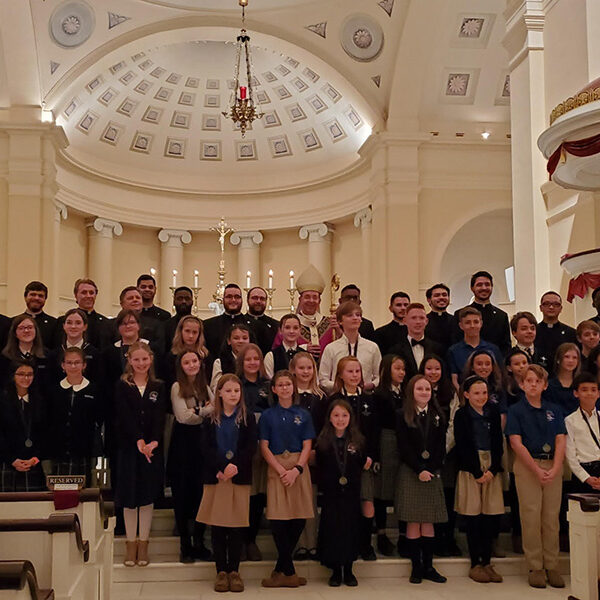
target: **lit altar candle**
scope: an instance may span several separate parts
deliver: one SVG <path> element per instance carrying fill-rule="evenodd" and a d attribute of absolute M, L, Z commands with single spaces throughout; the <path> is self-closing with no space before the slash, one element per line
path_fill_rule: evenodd
<path fill-rule="evenodd" d="M 268 273 L 268 288 L 272 289 L 273 287 L 273 271 L 271 268 Z"/>
<path fill-rule="evenodd" d="M 250 289 L 251 285 L 251 271 L 247 271 L 246 276 L 246 288 Z"/>
<path fill-rule="evenodd" d="M 199 280 L 199 272 L 198 270 L 194 270 L 194 287 L 197 288 L 198 288 Z"/>
<path fill-rule="evenodd" d="M 289 273 L 290 281 L 290 289 L 294 289 L 294 271 L 292 270 L 291 269 Z"/>
<path fill-rule="evenodd" d="M 151 267 L 150 270 L 151 275 L 154 277 L 156 276 L 157 270 L 153 267 Z"/>
<path fill-rule="evenodd" d="M 175 287 L 177 286 L 177 270 L 174 269 L 172 272 L 172 286 Z"/>

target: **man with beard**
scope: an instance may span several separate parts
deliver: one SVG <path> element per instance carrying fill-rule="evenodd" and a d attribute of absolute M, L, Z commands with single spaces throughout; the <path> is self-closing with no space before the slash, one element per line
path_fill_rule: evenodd
<path fill-rule="evenodd" d="M 509 322 L 507 313 L 492 304 L 490 300 L 493 290 L 493 279 L 491 274 L 486 271 L 478 271 L 471 276 L 470 286 L 475 299 L 469 306 L 473 307 L 481 313 L 483 321 L 483 325 L 481 331 L 481 338 L 486 341 L 496 345 L 500 350 L 503 356 L 506 356 L 511 346 L 511 340 Z M 457 319 L 460 309 L 454 312 L 455 319 L 454 334 L 454 340 L 457 342 L 461 340 L 463 336 L 458 324 Z"/>
<path fill-rule="evenodd" d="M 32 281 L 25 286 L 24 296 L 26 307 L 24 313 L 34 318 L 41 335 L 43 345 L 47 348 L 53 348 L 55 340 L 55 333 L 57 325 L 57 319 L 47 314 L 43 311 L 48 295 L 48 289 L 46 285 L 39 281 Z"/>
<path fill-rule="evenodd" d="M 391 295 L 389 309 L 394 318 L 387 324 L 376 329 L 374 341 L 378 344 L 382 356 L 386 355 L 392 347 L 406 339 L 407 333 L 407 329 L 403 322 L 407 308 L 410 303 L 410 298 L 408 294 L 402 291 L 398 291 Z"/>
<path fill-rule="evenodd" d="M 278 321 L 266 315 L 265 312 L 267 305 L 267 293 L 262 287 L 252 287 L 247 294 L 247 302 L 248 310 L 245 316 L 247 324 L 253 332 L 256 339 L 256 343 L 260 348 L 264 356 L 271 350 L 273 343 L 278 331 L 279 325 Z"/>
<path fill-rule="evenodd" d="M 165 354 L 171 350 L 172 343 L 178 323 L 183 317 L 191 314 L 193 303 L 193 294 L 191 289 L 185 286 L 180 286 L 175 289 L 174 294 L 174 299 L 175 315 L 169 318 L 169 320 L 164 322 L 163 335 L 165 343 Z"/>
<path fill-rule="evenodd" d="M 224 287 L 223 305 L 225 312 L 220 315 L 207 319 L 204 323 L 204 332 L 206 345 L 213 360 L 219 356 L 221 348 L 231 327 L 235 324 L 246 324 L 246 317 L 241 313 L 242 303 L 242 294 L 241 289 L 236 283 L 230 283 Z"/>
<path fill-rule="evenodd" d="M 91 279 L 86 278 L 76 279 L 74 286 L 74 295 L 78 308 L 85 312 L 88 322 L 88 327 L 86 333 L 86 341 L 99 350 L 103 350 L 111 343 L 112 333 L 112 328 L 110 320 L 105 316 L 96 312 L 94 307 L 98 292 L 97 284 Z M 58 324 L 56 328 L 56 337 L 54 346 L 59 347 L 62 343 L 64 316 L 58 318 Z"/>
<path fill-rule="evenodd" d="M 154 300 L 157 290 L 155 278 L 151 275 L 147 274 L 142 274 L 137 278 L 136 286 L 141 294 L 143 303 L 142 314 L 147 318 L 151 318 L 161 322 L 165 322 L 171 318 L 171 313 L 155 305 Z"/>
<path fill-rule="evenodd" d="M 426 298 L 428 303 L 432 310 L 427 314 L 428 322 L 425 331 L 425 336 L 442 346 L 445 354 L 453 342 L 454 317 L 446 311 L 450 302 L 450 288 L 443 283 L 438 283 L 426 290 Z"/>

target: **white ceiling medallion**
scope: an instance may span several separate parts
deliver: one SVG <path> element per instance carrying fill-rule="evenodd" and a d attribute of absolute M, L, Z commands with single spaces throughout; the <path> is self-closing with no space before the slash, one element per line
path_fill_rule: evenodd
<path fill-rule="evenodd" d="M 377 58 L 383 48 L 384 36 L 382 28 L 374 19 L 367 15 L 358 14 L 350 16 L 344 23 L 340 35 L 340 41 L 343 48 L 347 54 L 355 60 L 364 62 L 371 61 Z"/>
<path fill-rule="evenodd" d="M 442 102 L 452 104 L 472 104 L 474 103 L 480 69 L 466 68 L 444 68 L 442 81 L 443 87 L 441 91 Z"/>
<path fill-rule="evenodd" d="M 67 48 L 73 48 L 79 46 L 87 41 L 94 30 L 95 24 L 95 17 L 92 8 L 86 3 L 82 1 L 75 2 L 67 2 L 60 5 L 56 8 L 49 20 L 49 28 L 50 36 L 57 45 Z"/>

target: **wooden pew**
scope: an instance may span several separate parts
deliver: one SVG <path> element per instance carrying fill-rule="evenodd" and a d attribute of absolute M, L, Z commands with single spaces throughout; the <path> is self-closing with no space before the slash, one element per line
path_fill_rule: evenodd
<path fill-rule="evenodd" d="M 55 600 L 54 590 L 49 589 L 41 589 L 38 585 L 35 569 L 30 561 L 26 560 L 22 561 L 0 561 L 0 600 Z"/>

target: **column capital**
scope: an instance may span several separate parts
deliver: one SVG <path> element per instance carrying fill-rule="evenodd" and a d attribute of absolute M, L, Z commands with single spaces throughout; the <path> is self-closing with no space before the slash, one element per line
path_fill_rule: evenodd
<path fill-rule="evenodd" d="M 181 230 L 165 229 L 161 229 L 158 234 L 158 239 L 163 243 L 175 244 L 181 246 L 182 244 L 186 244 L 191 243 L 192 237 L 189 231 Z"/>
<path fill-rule="evenodd" d="M 261 244 L 264 238 L 262 233 L 259 231 L 239 231 L 233 233 L 230 237 L 230 243 L 235 246 L 239 245 L 241 249 L 242 248 L 253 248 Z"/>
<path fill-rule="evenodd" d="M 123 232 L 123 226 L 118 222 L 102 218 L 90 219 L 85 225 L 97 232 L 102 236 L 111 238 L 114 236 L 120 236 Z"/>
<path fill-rule="evenodd" d="M 68 210 L 66 205 L 62 202 L 55 199 L 53 200 L 54 208 L 54 216 L 56 221 L 60 223 L 62 220 L 66 220 L 68 217 Z"/>
<path fill-rule="evenodd" d="M 325 241 L 329 241 L 331 238 L 330 234 L 334 231 L 334 227 L 328 223 L 316 223 L 313 224 L 302 226 L 299 231 L 299 235 L 300 239 L 304 240 L 308 239 L 309 242 Z"/>
<path fill-rule="evenodd" d="M 544 39 L 543 34 L 547 9 L 549 4 L 553 0 L 511 0 L 504 14 L 506 22 L 506 33 L 502 42 L 508 53 L 509 65 L 511 72 L 526 56 L 530 50 L 544 50 Z"/>
<path fill-rule="evenodd" d="M 372 208 L 369 206 L 355 213 L 354 220 L 354 226 L 357 228 L 362 228 L 372 223 Z"/>

